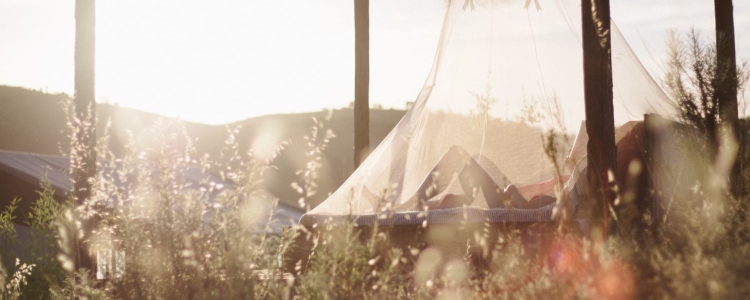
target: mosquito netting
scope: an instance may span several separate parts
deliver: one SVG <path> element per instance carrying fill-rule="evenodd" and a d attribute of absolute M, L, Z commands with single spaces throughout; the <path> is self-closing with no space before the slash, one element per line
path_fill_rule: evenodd
<path fill-rule="evenodd" d="M 325 201 L 302 217 L 301 223 L 309 225 L 327 219 L 351 215 L 359 223 L 420 224 L 424 222 L 449 222 L 457 220 L 511 220 L 513 215 L 505 209 L 493 208 L 480 192 L 473 199 L 452 207 L 429 209 L 414 200 L 414 196 L 443 157 L 453 149 L 471 156 L 498 186 L 544 181 L 558 172 L 564 174 L 568 172 L 561 164 L 556 168 L 545 149 L 544 136 L 550 129 L 557 130 L 558 158 L 564 158 L 580 130 L 584 115 L 584 99 L 580 0 L 455 0 L 448 2 L 440 40 L 430 74 L 412 106 L 400 122 L 343 185 Z M 667 97 L 641 64 L 613 22 L 611 26 L 615 116 L 616 126 L 632 121 L 642 121 L 645 113 L 672 114 L 673 109 Z M 434 198 L 465 194 L 457 174 L 452 175 Z"/>

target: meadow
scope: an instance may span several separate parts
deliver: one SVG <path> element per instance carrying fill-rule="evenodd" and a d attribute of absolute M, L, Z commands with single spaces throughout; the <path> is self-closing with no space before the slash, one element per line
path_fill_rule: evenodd
<path fill-rule="evenodd" d="M 402 247 L 394 244 L 389 234 L 377 229 L 363 232 L 351 223 L 328 224 L 324 231 L 294 226 L 280 233 L 271 233 L 277 199 L 260 188 L 264 172 L 274 169 L 273 160 L 287 146 L 281 142 L 270 156 L 257 157 L 254 153 L 241 151 L 234 130 L 230 128 L 222 151 L 214 156 L 198 156 L 191 137 L 179 130 L 180 122 L 164 121 L 148 129 L 149 134 L 132 136 L 120 156 L 112 154 L 106 132 L 97 139 L 98 166 L 103 170 L 93 180 L 92 197 L 81 206 L 74 206 L 72 198 L 62 204 L 55 200 L 53 188 L 46 183 L 33 203 L 27 224 L 32 230 L 27 241 L 19 241 L 13 225 L 16 204 L 4 207 L 0 216 L 1 265 L 0 272 L 0 295 L 5 299 L 433 299 L 743 299 L 750 293 L 750 218 L 747 207 L 750 199 L 746 192 L 729 194 L 723 169 L 735 158 L 724 131 L 713 132 L 718 142 L 709 140 L 696 152 L 694 169 L 703 174 L 682 200 L 662 218 L 635 216 L 646 225 L 659 223 L 664 226 L 635 226 L 620 220 L 622 229 L 598 241 L 571 230 L 553 230 L 543 251 L 529 251 L 519 231 L 511 228 L 496 236 L 476 236 L 476 240 L 493 239 L 459 255 L 444 253 L 438 246 Z M 306 136 L 305 166 L 296 173 L 296 183 L 289 188 L 297 193 L 303 208 L 306 199 L 317 196 L 321 156 L 336 134 L 326 126 L 327 119 L 317 120 Z M 204 173 L 213 172 L 237 185 L 229 190 L 204 181 L 209 188 L 193 189 L 177 175 L 186 167 L 198 165 Z M 83 244 L 98 255 L 102 280 L 91 270 L 75 270 L 75 259 L 84 225 L 94 223 L 96 228 Z M 282 270 L 286 255 L 300 238 L 314 243 L 314 253 L 293 270 Z M 695 76 L 686 65 L 714 54 L 686 50 L 673 53 L 673 70 Z M 695 107 L 682 113 L 684 123 L 705 128 L 710 107 Z M 71 148 L 81 147 L 74 132 L 87 124 L 69 115 Z M 677 75 L 669 80 L 673 94 L 688 91 Z M 750 169 L 744 167 L 742 180 L 750 187 Z M 477 253 L 486 253 L 481 265 L 477 265 Z M 744 161 L 750 153 L 742 152 L 737 157 Z M 551 150 L 551 161 L 560 156 Z M 625 210 L 630 203 L 621 198 Z M 130 189 L 118 188 L 124 182 Z"/>

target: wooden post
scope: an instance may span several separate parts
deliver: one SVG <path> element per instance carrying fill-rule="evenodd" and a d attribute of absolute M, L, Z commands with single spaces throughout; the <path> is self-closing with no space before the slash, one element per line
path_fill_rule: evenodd
<path fill-rule="evenodd" d="M 588 164 L 589 198 L 592 204 L 592 237 L 595 241 L 601 240 L 606 232 L 609 218 L 609 206 L 614 207 L 615 194 L 611 186 L 609 172 L 616 174 L 616 148 L 614 138 L 613 94 L 612 83 L 610 17 L 609 0 L 582 0 L 582 20 L 584 87 L 586 127 L 589 138 L 587 147 L 588 153 Z"/>
<path fill-rule="evenodd" d="M 643 170 L 640 175 L 642 183 L 639 188 L 635 201 L 638 213 L 634 221 L 637 230 L 635 239 L 642 245 L 645 245 L 647 232 L 650 231 L 655 241 L 659 241 L 656 233 L 664 219 L 664 214 L 661 204 L 662 199 L 661 195 L 657 190 L 660 185 L 660 177 L 658 173 L 660 169 L 659 162 L 657 155 L 660 146 L 657 140 L 658 134 L 666 129 L 666 121 L 660 116 L 656 114 L 644 114 L 643 146 L 644 154 Z M 644 216 L 651 215 L 652 223 L 649 228 Z"/>
<path fill-rule="evenodd" d="M 717 69 L 719 73 L 719 83 L 717 93 L 722 122 L 730 128 L 735 139 L 739 144 L 741 150 L 744 148 L 740 138 L 738 122 L 738 105 L 737 96 L 738 84 L 736 58 L 735 41 L 732 0 L 714 0 L 715 8 L 715 16 L 716 38 Z M 742 191 L 741 168 L 741 158 L 742 152 L 739 152 L 738 159 L 735 160 L 730 179 L 730 185 L 732 193 L 736 196 Z"/>
<path fill-rule="evenodd" d="M 354 112 L 354 161 L 355 169 L 362 163 L 369 153 L 370 142 L 369 139 L 369 0 L 354 0 L 355 30 L 355 89 Z"/>
<path fill-rule="evenodd" d="M 89 179 L 94 176 L 96 169 L 96 153 L 95 149 L 96 141 L 95 64 L 95 0 L 76 0 L 75 7 L 76 36 L 75 41 L 74 109 L 76 118 L 78 122 L 75 134 L 76 142 L 72 144 L 71 154 L 74 159 L 73 171 L 75 204 L 79 206 L 90 197 L 92 185 Z M 75 263 L 76 270 L 83 268 L 95 272 L 95 261 L 89 254 L 88 248 L 75 234 L 76 252 Z M 92 222 L 85 220 L 79 220 L 83 222 L 84 238 L 90 238 Z"/>

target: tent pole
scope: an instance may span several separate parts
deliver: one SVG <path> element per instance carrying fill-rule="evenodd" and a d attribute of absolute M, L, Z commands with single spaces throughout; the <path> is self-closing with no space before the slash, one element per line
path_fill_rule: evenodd
<path fill-rule="evenodd" d="M 740 138 L 738 123 L 738 102 L 737 97 L 738 89 L 734 26 L 733 13 L 733 5 L 732 0 L 714 0 L 715 12 L 716 42 L 717 66 L 719 74 L 726 75 L 718 77 L 723 81 L 718 86 L 718 91 L 717 91 L 722 122 L 730 127 L 735 140 L 739 142 L 740 150 L 744 148 Z M 733 195 L 737 196 L 742 192 L 741 171 L 740 165 L 742 151 L 735 161 L 730 178 L 731 190 Z"/>
<path fill-rule="evenodd" d="M 588 153 L 588 164 L 589 198 L 591 202 L 592 239 L 600 242 L 608 230 L 609 210 L 611 204 L 614 208 L 615 192 L 611 187 L 613 183 L 609 174 L 616 174 L 616 148 L 614 138 L 613 94 L 612 83 L 610 17 L 609 0 L 581 0 L 582 18 L 584 84 L 586 127 L 589 138 L 587 147 Z"/>
<path fill-rule="evenodd" d="M 354 112 L 354 165 L 356 169 L 362 163 L 369 153 L 370 142 L 369 139 L 369 0 L 354 0 L 355 38 L 355 89 Z"/>

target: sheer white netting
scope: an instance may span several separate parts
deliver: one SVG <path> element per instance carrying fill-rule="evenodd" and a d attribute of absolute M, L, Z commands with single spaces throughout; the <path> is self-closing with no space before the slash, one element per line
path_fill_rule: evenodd
<path fill-rule="evenodd" d="M 413 105 L 394 129 L 340 188 L 325 201 L 303 217 L 302 223 L 313 223 L 323 217 L 340 215 L 371 215 L 386 212 L 402 213 L 424 210 L 423 206 L 414 202 L 414 195 L 441 158 L 456 146 L 475 159 L 499 186 L 540 181 L 553 176 L 555 171 L 543 148 L 543 133 L 550 128 L 567 133 L 568 143 L 559 147 L 563 157 L 584 117 L 580 1 L 538 0 L 539 7 L 525 7 L 526 0 L 449 1 L 440 40 L 431 72 Z M 644 113 L 672 114 L 672 107 L 667 97 L 643 67 L 613 22 L 612 27 L 612 53 L 616 125 L 642 120 Z M 449 187 L 434 198 L 465 194 L 457 176 L 452 176 Z M 461 206 L 480 210 L 489 208 L 480 192 L 471 202 Z"/>

